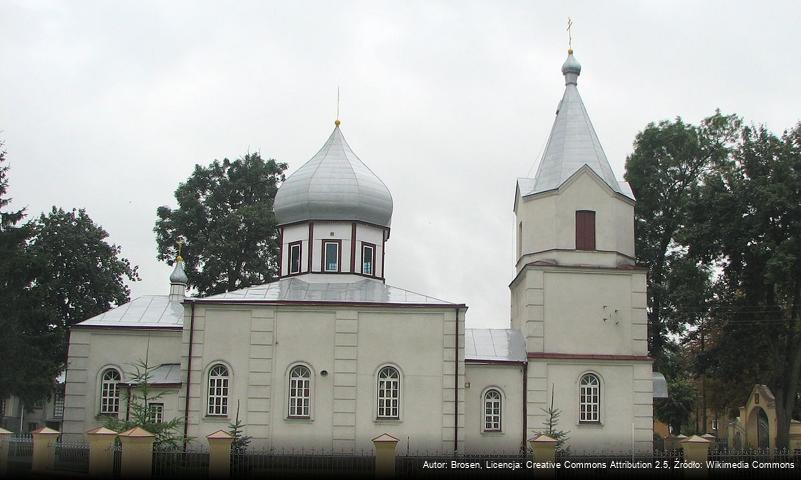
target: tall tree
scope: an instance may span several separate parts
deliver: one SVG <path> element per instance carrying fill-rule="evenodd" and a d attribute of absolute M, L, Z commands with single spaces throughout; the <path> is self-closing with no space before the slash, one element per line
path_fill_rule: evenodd
<path fill-rule="evenodd" d="M 33 237 L 27 251 L 39 261 L 43 269 L 37 277 L 33 288 L 47 303 L 54 316 L 55 325 L 66 331 L 72 325 L 129 301 L 130 291 L 124 281 L 139 281 L 137 266 L 132 266 L 128 259 L 121 257 L 121 247 L 107 242 L 108 234 L 102 227 L 96 224 L 83 209 L 67 211 L 53 206 L 49 214 L 43 214 L 31 224 Z"/>
<path fill-rule="evenodd" d="M 0 260 L 0 331 L 2 335 L 0 348 L 0 399 L 13 394 L 19 397 L 26 405 L 47 396 L 53 387 L 53 380 L 58 373 L 62 362 L 53 361 L 53 352 L 59 349 L 63 333 L 52 324 L 50 313 L 44 305 L 44 298 L 39 297 L 30 288 L 41 266 L 35 257 L 29 254 L 26 247 L 33 231 L 28 224 L 20 224 L 25 215 L 24 209 L 8 210 L 11 199 L 7 197 L 8 185 L 8 168 L 2 142 L 0 142 Z"/>
<path fill-rule="evenodd" d="M 776 397 L 777 423 L 777 445 L 788 447 L 790 420 L 797 401 L 801 376 L 801 123 L 793 129 L 778 137 L 763 127 L 742 129 L 739 145 L 730 159 L 703 177 L 703 187 L 696 192 L 691 217 L 692 229 L 688 230 L 690 253 L 723 270 L 718 282 L 718 306 L 712 313 L 721 333 L 709 357 L 718 377 L 739 379 L 743 382 L 768 384 Z"/>
<path fill-rule="evenodd" d="M 681 119 L 648 124 L 635 138 L 633 153 L 627 158 L 625 178 L 630 184 L 637 199 L 635 210 L 635 237 L 637 262 L 649 268 L 648 283 L 648 317 L 650 329 L 650 353 L 656 360 L 656 367 L 661 369 L 668 335 L 680 333 L 687 323 L 695 323 L 703 312 L 702 306 L 706 298 L 708 274 L 687 258 L 677 238 L 684 227 L 692 193 L 698 186 L 702 174 L 713 165 L 725 159 L 735 138 L 740 122 L 735 116 L 725 116 L 717 112 L 697 126 L 684 123 Z"/>
<path fill-rule="evenodd" d="M 166 206 L 158 207 L 155 229 L 158 248 L 158 258 L 172 264 L 177 254 L 176 245 L 181 238 L 185 243 L 182 253 L 190 285 L 205 295 L 213 294 L 270 281 L 277 274 L 278 262 L 277 226 L 273 210 L 273 202 L 287 165 L 271 159 L 264 161 L 258 153 L 252 153 L 233 161 L 225 159 L 221 162 L 216 160 L 207 167 L 196 165 L 193 174 L 174 192 L 179 206 L 174 210 Z"/>

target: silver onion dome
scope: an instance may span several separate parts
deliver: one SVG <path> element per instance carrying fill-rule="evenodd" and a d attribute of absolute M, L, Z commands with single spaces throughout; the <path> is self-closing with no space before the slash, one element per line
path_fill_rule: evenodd
<path fill-rule="evenodd" d="M 319 152 L 286 179 L 277 192 L 274 203 L 274 211 L 280 225 L 304 221 L 323 220 L 355 220 L 386 227 L 390 226 L 393 207 L 392 197 L 387 187 L 356 155 L 348 145 L 342 134 L 337 120 L 334 130 Z"/>

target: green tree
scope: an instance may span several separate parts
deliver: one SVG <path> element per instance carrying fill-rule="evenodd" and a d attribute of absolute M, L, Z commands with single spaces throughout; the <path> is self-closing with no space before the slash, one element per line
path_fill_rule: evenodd
<path fill-rule="evenodd" d="M 133 369 L 125 374 L 134 387 L 127 394 L 128 411 L 124 419 L 112 417 L 106 419 L 105 427 L 118 432 L 122 432 L 137 427 L 143 428 L 154 435 L 154 448 L 160 449 L 177 448 L 181 445 L 183 438 L 178 428 L 183 424 L 181 418 L 165 419 L 158 420 L 154 415 L 153 404 L 162 402 L 163 391 L 155 391 L 152 384 L 152 374 L 156 367 L 150 365 L 146 356 L 144 360 L 140 360 L 133 365 Z"/>
<path fill-rule="evenodd" d="M 717 305 L 712 314 L 720 334 L 708 356 L 717 377 L 737 379 L 747 392 L 747 384 L 766 383 L 776 396 L 777 422 L 777 445 L 788 447 L 790 419 L 796 406 L 801 369 L 801 123 L 779 137 L 762 127 L 743 127 L 739 142 L 731 157 L 703 177 L 703 187 L 696 191 L 690 218 L 693 228 L 687 231 L 691 254 L 723 270 L 716 284 Z"/>
<path fill-rule="evenodd" d="M 33 236 L 27 251 L 39 261 L 42 268 L 33 288 L 41 298 L 46 299 L 49 310 L 55 315 L 54 323 L 65 331 L 73 325 L 129 301 L 130 291 L 124 280 L 139 281 L 137 270 L 127 259 L 120 256 L 121 247 L 107 242 L 108 234 L 101 226 L 95 224 L 84 209 L 68 211 L 53 206 L 49 214 L 43 214 L 31 224 Z"/>
<path fill-rule="evenodd" d="M 26 247 L 32 234 L 31 225 L 19 223 L 25 218 L 25 210 L 8 210 L 11 199 L 7 197 L 8 185 L 8 169 L 5 149 L 0 141 L 0 260 L 0 330 L 2 334 L 0 347 L 0 399 L 14 394 L 28 405 L 47 396 L 53 387 L 53 381 L 61 367 L 61 359 L 54 360 L 53 352 L 58 350 L 62 340 L 62 331 L 52 325 L 50 313 L 43 305 L 45 300 L 30 288 L 41 268 L 37 259 L 28 252 Z"/>
<path fill-rule="evenodd" d="M 566 442 L 569 440 L 569 431 L 560 430 L 558 426 L 561 410 L 555 407 L 554 400 L 554 390 L 552 385 L 552 391 L 551 400 L 548 408 L 541 408 L 541 409 L 545 415 L 544 427 L 542 431 L 538 432 L 541 435 L 545 435 L 557 441 L 556 446 L 556 454 L 569 453 L 569 447 L 565 447 Z"/>
<path fill-rule="evenodd" d="M 225 159 L 221 162 L 216 160 L 207 167 L 196 165 L 193 174 L 176 189 L 175 196 L 178 202 L 178 209 L 163 206 L 158 208 L 155 228 L 158 250 L 157 258 L 172 264 L 177 254 L 176 247 L 179 238 L 185 241 L 182 253 L 190 285 L 202 294 L 207 295 L 245 287 L 270 281 L 276 276 L 278 267 L 277 225 L 273 211 L 273 201 L 287 166 L 274 160 L 263 160 L 257 152 L 233 161 Z"/>
<path fill-rule="evenodd" d="M 704 304 L 708 298 L 708 272 L 686 257 L 686 250 L 681 248 L 681 238 L 693 197 L 692 193 L 699 187 L 703 173 L 727 158 L 741 121 L 736 116 L 725 116 L 717 112 L 697 126 L 685 123 L 680 119 L 649 124 L 635 138 L 633 153 L 627 157 L 625 178 L 629 182 L 636 197 L 635 222 L 636 261 L 640 264 L 648 267 L 648 318 L 650 329 L 650 351 L 655 360 L 655 368 L 662 370 L 663 356 L 670 334 L 681 334 L 686 324 L 696 323 L 704 313 Z"/>

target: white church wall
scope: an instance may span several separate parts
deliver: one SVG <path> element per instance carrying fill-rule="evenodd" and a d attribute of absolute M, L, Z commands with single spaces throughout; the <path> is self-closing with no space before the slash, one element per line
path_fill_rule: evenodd
<path fill-rule="evenodd" d="M 254 307 L 214 306 L 196 305 L 190 393 L 190 436 L 200 438 L 221 428 L 234 419 L 237 399 L 240 403 L 240 418 L 245 425 L 245 433 L 253 437 L 253 447 L 334 449 L 343 452 L 372 448 L 371 439 L 383 433 L 410 438 L 409 443 L 415 449 L 437 451 L 452 449 L 454 400 L 454 358 L 459 360 L 459 443 L 464 441 L 464 347 L 463 343 L 464 313 L 459 318 L 459 348 L 456 356 L 454 309 L 365 308 L 349 309 L 341 306 L 323 307 Z M 395 365 L 401 372 L 401 420 L 376 421 L 376 370 L 383 365 Z M 313 372 L 310 419 L 289 419 L 287 409 L 288 369 L 301 362 Z M 221 360 L 232 369 L 228 416 L 210 418 L 205 412 L 208 367 Z M 189 317 L 185 321 L 182 374 L 185 379 L 188 364 Z M 185 390 L 178 402 L 183 406 Z"/>
<path fill-rule="evenodd" d="M 465 391 L 466 418 L 465 423 L 466 434 L 465 443 L 465 451 L 469 453 L 501 453 L 514 454 L 519 452 L 524 441 L 523 414 L 523 366 L 514 364 L 504 365 L 467 363 L 466 368 L 466 381 L 470 386 Z M 502 397 L 501 432 L 484 431 L 484 395 L 489 388 L 500 390 Z"/>
<path fill-rule="evenodd" d="M 561 411 L 558 428 L 569 432 L 569 446 L 576 452 L 595 450 L 651 452 L 652 446 L 652 402 L 651 363 L 647 362 L 582 360 L 530 360 L 528 386 L 528 422 L 529 434 L 543 431 L 546 415 L 542 410 L 548 408 L 553 390 L 554 407 Z M 600 402 L 599 409 L 600 421 L 596 423 L 583 423 L 579 421 L 580 399 L 579 382 L 582 376 L 588 373 L 596 375 L 600 380 Z"/>
<path fill-rule="evenodd" d="M 115 367 L 123 373 L 123 381 L 129 380 L 135 364 L 147 356 L 148 362 L 153 367 L 167 363 L 177 363 L 180 346 L 180 331 L 165 329 L 130 329 L 118 328 L 108 329 L 75 328 L 71 330 L 66 378 L 63 430 L 66 439 L 76 440 L 82 438 L 86 430 L 103 425 L 106 418 L 99 414 L 100 387 L 99 382 L 101 372 L 108 367 Z M 165 415 L 178 416 L 173 393 L 168 393 L 163 396 L 166 410 Z M 120 402 L 118 417 L 124 418 L 127 406 L 124 393 Z"/>

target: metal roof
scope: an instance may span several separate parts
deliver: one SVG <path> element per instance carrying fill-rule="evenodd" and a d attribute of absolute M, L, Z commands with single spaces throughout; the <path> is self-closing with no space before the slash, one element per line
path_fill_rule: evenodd
<path fill-rule="evenodd" d="M 513 329 L 465 329 L 465 360 L 497 362 L 527 362 L 525 341 L 520 331 Z"/>
<path fill-rule="evenodd" d="M 667 382 L 663 374 L 656 372 L 652 372 L 652 376 L 653 392 L 652 397 L 656 399 L 669 398 L 667 384 Z"/>
<path fill-rule="evenodd" d="M 381 281 L 353 275 L 347 277 L 339 275 L 339 282 L 307 281 L 300 278 L 284 278 L 274 282 L 210 296 L 197 300 L 201 302 L 211 301 L 238 302 L 310 302 L 399 304 L 454 305 L 454 303 L 388 285 Z"/>
<path fill-rule="evenodd" d="M 386 185 L 359 159 L 346 142 L 339 127 L 337 125 L 334 130 L 319 152 L 285 180 L 277 192 L 274 203 L 274 210 L 280 224 L 312 220 L 357 220 L 383 226 L 390 226 L 393 207 L 392 197 Z"/>
<path fill-rule="evenodd" d="M 602 179 L 613 191 L 634 199 L 631 189 L 617 181 L 605 154 L 577 89 L 577 78 L 581 72 L 581 67 L 571 52 L 562 68 L 566 83 L 564 95 L 558 107 L 555 120 L 543 155 L 540 161 L 535 178 L 527 182 L 518 181 L 522 196 L 530 195 L 556 189 L 558 188 L 582 167 L 586 165 Z"/>
<path fill-rule="evenodd" d="M 137 298 L 127 303 L 77 324 L 79 326 L 90 327 L 94 326 L 101 327 L 115 326 L 120 327 L 182 327 L 184 311 L 183 306 L 180 302 L 171 302 L 168 295 L 149 295 Z"/>

